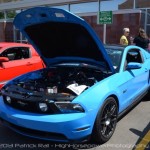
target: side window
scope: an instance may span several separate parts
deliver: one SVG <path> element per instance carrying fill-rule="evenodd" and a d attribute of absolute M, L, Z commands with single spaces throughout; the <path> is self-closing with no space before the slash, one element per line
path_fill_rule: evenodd
<path fill-rule="evenodd" d="M 126 59 L 124 66 L 124 70 L 126 70 L 126 67 L 128 63 L 132 62 L 143 63 L 143 58 L 139 49 L 132 49 L 130 50 L 129 50 L 127 54 Z"/>
<path fill-rule="evenodd" d="M 137 49 L 134 49 L 130 50 L 127 54 L 126 61 L 127 59 L 127 65 L 130 61 L 131 62 L 143 63 L 143 59 L 141 55 L 141 52 Z"/>
<path fill-rule="evenodd" d="M 25 47 L 20 48 L 20 51 L 22 51 L 22 57 L 23 59 L 30 58 L 31 57 L 29 48 Z"/>
<path fill-rule="evenodd" d="M 25 59 L 30 58 L 30 55 L 29 48 L 25 47 L 13 47 L 15 48 L 10 48 L 1 53 L 0 56 L 4 57 L 8 57 L 10 61 L 14 60 Z"/>

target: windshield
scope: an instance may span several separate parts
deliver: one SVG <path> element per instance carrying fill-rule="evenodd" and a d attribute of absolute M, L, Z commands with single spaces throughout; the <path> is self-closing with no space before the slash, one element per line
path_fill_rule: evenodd
<path fill-rule="evenodd" d="M 107 46 L 109 47 L 105 46 L 105 48 L 112 62 L 113 66 L 115 70 L 119 70 L 121 62 L 121 60 L 123 52 L 123 47 L 111 46 Z"/>

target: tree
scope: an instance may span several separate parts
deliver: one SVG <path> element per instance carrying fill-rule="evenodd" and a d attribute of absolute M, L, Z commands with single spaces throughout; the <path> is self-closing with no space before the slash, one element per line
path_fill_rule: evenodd
<path fill-rule="evenodd" d="M 4 19 L 4 13 L 2 12 L 0 12 L 0 19 Z"/>

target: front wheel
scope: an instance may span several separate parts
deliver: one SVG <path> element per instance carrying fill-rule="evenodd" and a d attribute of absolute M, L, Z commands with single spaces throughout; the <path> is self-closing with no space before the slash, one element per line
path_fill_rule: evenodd
<path fill-rule="evenodd" d="M 118 106 L 116 100 L 112 97 L 108 97 L 110 98 L 107 98 L 105 102 L 101 108 L 100 109 L 97 115 L 94 126 L 92 139 L 98 143 L 102 144 L 106 142 L 110 139 L 114 132 L 116 127 L 118 115 Z"/>

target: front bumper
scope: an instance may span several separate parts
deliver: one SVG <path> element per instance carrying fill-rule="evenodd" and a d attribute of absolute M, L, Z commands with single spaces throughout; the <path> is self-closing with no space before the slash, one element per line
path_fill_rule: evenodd
<path fill-rule="evenodd" d="M 65 114 L 45 115 L 41 114 L 29 113 L 14 109 L 9 106 L 7 106 L 3 101 L 1 96 L 0 98 L 0 119 L 3 124 L 17 132 L 24 135 L 32 137 L 46 140 L 57 141 L 67 142 L 74 141 L 79 141 L 81 142 L 87 139 L 88 139 L 92 132 L 93 125 L 93 121 L 88 118 L 91 116 L 87 115 L 91 113 L 79 113 Z"/>

